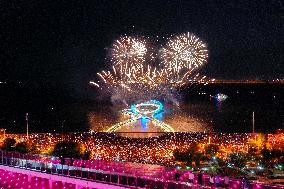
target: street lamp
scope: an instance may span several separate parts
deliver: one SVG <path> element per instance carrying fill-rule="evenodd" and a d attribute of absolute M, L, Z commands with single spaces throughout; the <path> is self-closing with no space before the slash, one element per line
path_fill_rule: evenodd
<path fill-rule="evenodd" d="M 28 117 L 28 113 L 26 113 L 26 133 L 27 139 L 28 141 L 29 137 L 28 134 L 29 136 L 29 131 L 27 130 L 29 130 Z"/>
<path fill-rule="evenodd" d="M 65 121 L 66 120 L 63 120 L 61 126 L 62 131 L 61 134 L 62 136 L 61 137 L 63 142 L 63 137 L 64 137 L 63 133 L 63 129 Z"/>

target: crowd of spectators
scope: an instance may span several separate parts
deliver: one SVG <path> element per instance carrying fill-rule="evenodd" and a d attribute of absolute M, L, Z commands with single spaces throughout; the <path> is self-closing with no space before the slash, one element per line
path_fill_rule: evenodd
<path fill-rule="evenodd" d="M 48 133 L 35 133 L 29 135 L 29 143 L 36 145 L 39 152 L 48 154 L 53 148 L 56 143 L 64 140 L 76 142 L 83 144 L 85 150 L 91 152 L 91 158 L 96 159 L 122 161 L 136 162 L 152 164 L 167 165 L 172 165 L 175 163 L 173 153 L 175 149 L 184 150 L 189 149 L 192 143 L 198 143 L 201 147 L 211 143 L 217 144 L 220 148 L 218 153 L 224 157 L 232 152 L 246 152 L 247 154 L 250 145 L 250 141 L 256 138 L 257 134 L 249 133 L 220 133 L 216 134 L 206 133 L 166 133 L 157 137 L 141 138 L 135 138 L 123 137 L 116 133 L 106 133 L 87 132 L 83 133 L 58 134 Z M 270 148 L 276 146 L 280 148 L 284 146 L 284 135 L 283 133 L 273 137 L 275 134 L 269 134 L 265 137 Z M 26 135 L 16 134 L 10 134 L 5 137 L 14 138 L 18 141 L 26 140 Z"/>

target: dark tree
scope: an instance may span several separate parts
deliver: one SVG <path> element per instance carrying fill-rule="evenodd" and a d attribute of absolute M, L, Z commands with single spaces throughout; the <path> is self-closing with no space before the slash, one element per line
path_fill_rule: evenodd
<path fill-rule="evenodd" d="M 232 153 L 230 154 L 228 159 L 230 163 L 234 164 L 236 167 L 241 168 L 245 166 L 247 161 L 247 155 L 243 153 Z"/>
<path fill-rule="evenodd" d="M 281 159 L 279 158 L 283 157 L 283 152 L 281 150 L 277 149 L 272 149 L 271 152 L 272 157 L 276 159 Z"/>
<path fill-rule="evenodd" d="M 58 157 L 71 158 L 81 158 L 82 156 L 81 152 L 81 148 L 80 144 L 75 142 L 69 141 L 60 141 L 62 142 L 58 142 L 54 147 L 53 152 L 52 150 L 51 154 Z"/>
<path fill-rule="evenodd" d="M 261 152 L 262 158 L 262 162 L 265 166 L 266 167 L 271 167 L 271 163 L 272 157 L 271 151 L 268 149 L 263 149 Z"/>
<path fill-rule="evenodd" d="M 195 154 L 193 158 L 195 162 L 196 166 L 200 166 L 200 161 L 204 159 L 202 158 L 204 158 L 202 153 L 195 153 Z"/>
<path fill-rule="evenodd" d="M 4 141 L 3 145 L 2 146 L 2 150 L 11 151 L 13 151 L 16 143 L 16 140 L 12 138 L 6 138 Z"/>
<path fill-rule="evenodd" d="M 173 155 L 176 161 L 186 162 L 188 158 L 188 156 L 187 152 L 181 152 L 180 150 L 176 149 L 175 151 L 174 149 Z"/>
<path fill-rule="evenodd" d="M 196 159 L 199 160 L 199 155 L 197 153 L 197 145 L 196 143 L 192 143 L 189 147 L 185 152 L 178 150 L 179 149 L 174 150 L 173 155 L 174 156 L 176 161 L 186 162 L 185 163 L 190 166 L 192 165 L 192 161 Z M 195 159 L 196 154 L 197 156 Z"/>
<path fill-rule="evenodd" d="M 29 147 L 27 143 L 25 142 L 20 142 L 18 143 L 17 143 L 14 150 L 20 153 L 28 153 L 29 151 Z"/>
<path fill-rule="evenodd" d="M 89 151 L 85 151 L 82 155 L 82 159 L 85 160 L 89 160 L 91 156 L 91 152 Z"/>
<path fill-rule="evenodd" d="M 40 151 L 36 145 L 36 143 L 32 143 L 30 147 L 29 152 L 33 154 L 40 154 Z"/>
<path fill-rule="evenodd" d="M 219 146 L 215 144 L 208 144 L 205 148 L 205 153 L 210 156 L 212 157 L 215 156 L 219 149 Z"/>

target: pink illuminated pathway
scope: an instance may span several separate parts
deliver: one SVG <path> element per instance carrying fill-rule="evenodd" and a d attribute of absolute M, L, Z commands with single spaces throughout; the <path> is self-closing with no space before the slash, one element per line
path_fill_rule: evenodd
<path fill-rule="evenodd" d="M 56 175 L 49 174 L 22 169 L 11 167 L 0 165 L 0 170 L 4 170 L 9 172 L 14 173 L 26 175 L 28 175 L 29 178 L 27 179 L 32 180 L 31 177 L 35 177 L 49 180 L 49 187 L 46 188 L 53 188 L 54 183 L 69 183 L 75 185 L 75 189 L 91 188 L 102 189 L 121 189 L 130 188 L 128 187 L 124 187 L 115 185 L 111 185 L 103 183 L 99 183 L 92 181 L 91 183 L 90 181 L 73 178 Z M 14 178 L 16 179 L 10 182 L 16 182 L 18 178 Z M 1 180 L 2 182 L 2 177 Z"/>

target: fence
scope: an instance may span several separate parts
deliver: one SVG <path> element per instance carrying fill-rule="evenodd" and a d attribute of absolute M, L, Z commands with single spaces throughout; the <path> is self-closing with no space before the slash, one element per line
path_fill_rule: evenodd
<path fill-rule="evenodd" d="M 16 168 L 32 171 L 36 171 L 47 174 L 59 175 L 61 176 L 101 183 L 132 188 L 180 189 L 201 188 L 211 188 L 208 177 L 208 175 L 203 174 L 202 179 L 202 184 L 198 184 L 197 176 L 196 174 L 193 183 L 189 183 L 188 180 L 187 172 L 179 172 L 179 179 L 175 178 L 177 171 L 170 170 L 168 171 L 164 170 L 160 175 L 155 177 L 145 176 L 142 174 L 138 174 L 139 170 L 126 172 L 126 170 L 132 168 L 121 162 L 100 162 L 97 160 L 88 160 L 90 161 L 67 159 L 61 159 L 57 157 L 42 155 L 22 154 L 14 152 L 10 152 L 0 151 L 1 155 L 0 164 Z M 283 186 L 278 185 L 260 184 L 262 183 L 251 182 L 248 188 L 255 189 L 284 188 Z M 230 179 L 229 188 L 235 189 L 242 188 L 242 184 L 241 180 Z M 220 188 L 225 187 L 221 177 Z M 152 172 L 155 173 L 157 170 L 153 168 Z M 122 170 L 118 167 L 124 168 Z M 148 165 L 144 166 L 148 168 Z M 140 171 L 143 172 L 142 168 Z"/>

